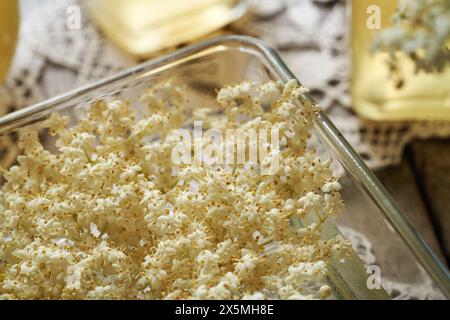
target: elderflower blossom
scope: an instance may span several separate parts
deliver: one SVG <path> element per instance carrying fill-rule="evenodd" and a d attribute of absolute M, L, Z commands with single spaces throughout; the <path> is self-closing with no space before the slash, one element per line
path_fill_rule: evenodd
<path fill-rule="evenodd" d="M 222 88 L 217 95 L 218 104 L 223 108 L 226 121 L 216 121 L 207 108 L 197 111 L 197 117 L 211 119 L 210 123 L 225 128 L 279 128 L 283 141 L 279 154 L 281 168 L 272 175 L 259 175 L 257 166 L 252 169 L 245 165 L 234 165 L 232 170 L 200 164 L 178 166 L 176 175 L 170 156 L 175 144 L 168 134 L 171 129 L 180 127 L 185 119 L 187 102 L 180 88 L 164 83 L 149 89 L 139 101 L 148 105 L 149 116 L 139 120 L 130 102 L 118 100 L 110 102 L 99 100 L 89 107 L 86 117 L 69 129 L 67 118 L 54 114 L 42 124 L 56 139 L 57 154 L 43 148 L 36 130 L 27 129 L 21 134 L 20 143 L 23 153 L 4 175 L 5 182 L 0 191 L 0 299 L 263 299 L 269 297 L 285 299 L 327 298 L 332 293 L 326 282 L 327 264 L 333 256 L 345 257 L 352 245 L 340 236 L 323 240 L 322 227 L 325 221 L 339 214 L 343 205 L 339 192 L 342 188 L 332 173 L 330 162 L 321 160 L 314 151 L 307 148 L 307 141 L 311 134 L 316 107 L 302 95 L 306 91 L 293 80 L 284 85 L 278 81 L 260 85 L 250 82 Z M 293 219 L 300 223 L 293 227 Z"/>
<path fill-rule="evenodd" d="M 450 59 L 449 40 L 450 42 L 450 0 L 398 0 L 398 7 L 392 19 L 394 25 L 382 31 L 375 39 L 374 49 L 390 53 L 391 59 L 389 65 L 391 73 L 397 81 L 397 86 L 401 87 L 403 83 L 400 67 L 397 62 L 399 51 L 413 60 L 416 67 L 416 71 L 435 72 L 441 72 L 448 66 Z"/>

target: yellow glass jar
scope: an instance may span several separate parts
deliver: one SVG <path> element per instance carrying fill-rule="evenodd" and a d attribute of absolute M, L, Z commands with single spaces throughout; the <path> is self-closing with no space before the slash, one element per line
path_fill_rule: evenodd
<path fill-rule="evenodd" d="M 220 28 L 242 15 L 246 7 L 245 1 L 229 0 L 190 0 L 186 1 L 174 0 L 85 0 L 84 4 L 88 7 L 91 17 L 108 36 L 119 46 L 130 53 L 139 56 L 149 56 L 155 51 L 175 46 L 181 43 L 190 41 L 207 34 Z"/>
<path fill-rule="evenodd" d="M 19 15 L 18 0 L 1 0 L 0 3 L 0 83 L 4 80 L 13 58 L 17 40 L 19 27 Z"/>
<path fill-rule="evenodd" d="M 423 72 L 416 74 L 414 64 L 407 56 L 400 56 L 399 63 L 405 82 L 400 89 L 396 88 L 394 81 L 389 76 L 389 71 L 387 63 L 388 55 L 384 53 L 371 53 L 372 40 L 377 33 L 390 25 L 391 18 L 397 5 L 397 0 L 352 0 L 352 7 L 351 43 L 352 49 L 352 97 L 354 110 L 361 116 L 372 120 L 450 120 L 450 67 L 445 68 L 444 72 L 428 74 Z M 367 25 L 367 21 L 374 12 L 367 8 L 374 5 L 380 7 L 381 29 L 370 29 Z"/>

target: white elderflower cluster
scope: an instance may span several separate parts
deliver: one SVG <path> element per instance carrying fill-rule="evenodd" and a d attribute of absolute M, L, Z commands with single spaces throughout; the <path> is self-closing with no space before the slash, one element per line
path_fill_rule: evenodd
<path fill-rule="evenodd" d="M 23 154 L 17 158 L 17 165 L 3 171 L 5 182 L 0 191 L 0 299 L 261 299 L 271 297 L 286 299 L 328 298 L 332 291 L 326 283 L 327 265 L 331 258 L 345 258 L 352 245 L 340 236 L 324 240 L 323 229 L 326 222 L 340 213 L 343 203 L 339 193 L 341 186 L 332 173 L 330 162 L 321 160 L 306 144 L 310 136 L 316 109 L 303 95 L 305 90 L 293 80 L 284 85 L 278 81 L 259 85 L 249 82 L 223 88 L 218 93 L 218 103 L 223 108 L 225 121 L 210 117 L 210 124 L 230 128 L 261 126 L 279 128 L 282 137 L 279 168 L 274 175 L 260 175 L 258 166 L 235 165 L 230 171 L 219 165 L 193 164 L 178 166 L 175 175 L 170 153 L 176 143 L 167 134 L 185 123 L 188 104 L 182 90 L 174 85 L 162 84 L 149 89 L 140 100 L 148 106 L 148 115 L 138 117 L 130 102 L 115 100 L 111 102 L 100 100 L 90 106 L 86 117 L 69 129 L 68 119 L 54 113 L 42 126 L 57 137 L 55 153 L 45 150 L 36 131 L 28 128 L 20 134 L 20 144 Z M 207 118 L 212 111 L 204 107 L 196 116 Z"/>
<path fill-rule="evenodd" d="M 415 63 L 417 71 L 434 72 L 439 72 L 448 66 L 450 59 L 449 40 L 450 42 L 450 0 L 398 0 L 398 7 L 393 19 L 393 25 L 380 33 L 376 39 L 374 45 L 376 49 L 388 52 L 391 54 L 390 66 L 392 75 L 398 79 L 398 86 L 401 86 L 403 81 L 396 59 L 398 58 L 396 54 L 399 51 L 410 57 Z"/>

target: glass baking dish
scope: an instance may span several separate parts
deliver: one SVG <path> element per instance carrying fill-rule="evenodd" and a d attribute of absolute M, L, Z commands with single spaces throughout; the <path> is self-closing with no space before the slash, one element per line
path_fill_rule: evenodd
<path fill-rule="evenodd" d="M 384 299 L 389 297 L 382 288 L 370 287 L 369 283 L 374 276 L 380 275 L 381 283 L 394 298 L 412 297 L 402 291 L 407 291 L 417 298 L 450 298 L 450 284 L 448 271 L 409 223 L 385 189 L 324 113 L 319 112 L 316 118 L 314 130 L 310 145 L 326 157 L 333 159 L 334 168 L 341 176 L 343 198 L 347 205 L 337 223 L 340 230 L 354 240 L 355 254 L 345 263 L 335 263 L 330 268 L 329 281 L 332 285 L 334 297 L 348 299 Z M 206 41 L 149 61 L 102 80 L 7 115 L 0 119 L 0 139 L 16 142 L 18 129 L 41 122 L 55 111 L 71 116 L 74 121 L 82 115 L 88 105 L 97 99 L 115 96 L 122 98 L 135 97 L 146 88 L 161 80 L 170 79 L 187 87 L 193 98 L 191 103 L 198 105 L 202 103 L 214 103 L 217 90 L 225 85 L 250 80 L 261 83 L 270 80 L 286 81 L 295 78 L 274 50 L 258 40 L 242 36 L 227 36 Z M 9 153 L 0 154 L 4 166 L 12 165 L 16 156 L 9 149 Z M 427 288 L 427 295 L 413 294 L 416 288 Z M 358 235 L 362 236 L 366 242 L 357 242 Z M 329 232 L 341 232 L 334 229 Z M 395 254 L 398 260 L 392 259 Z"/>

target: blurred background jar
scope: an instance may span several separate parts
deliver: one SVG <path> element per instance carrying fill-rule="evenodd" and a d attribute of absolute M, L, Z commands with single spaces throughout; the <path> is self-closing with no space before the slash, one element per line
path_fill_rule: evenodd
<path fill-rule="evenodd" d="M 398 1 L 394 0 L 352 0 L 352 43 L 352 97 L 354 110 L 362 117 L 373 120 L 450 120 L 450 67 L 448 66 L 440 73 L 415 72 L 415 64 L 411 59 L 402 53 L 398 53 L 398 62 L 396 67 L 401 71 L 403 80 L 400 84 L 393 80 L 389 71 L 389 55 L 385 53 L 371 53 L 371 49 L 375 35 L 390 26 Z M 379 8 L 381 28 L 369 28 L 371 24 L 376 23 L 377 8 Z M 368 25 L 368 19 L 376 19 L 372 21 Z"/>
<path fill-rule="evenodd" d="M 19 28 L 19 15 L 18 0 L 0 0 L 0 83 L 3 81 L 11 64 L 13 58 L 17 40 Z"/>
<path fill-rule="evenodd" d="M 186 1 L 174 0 L 85 0 L 84 4 L 88 7 L 91 17 L 97 24 L 109 37 L 113 41 L 124 50 L 136 56 L 146 57 L 159 50 L 169 48 L 196 39 L 220 28 L 240 17 L 246 10 L 246 1 L 228 0 L 190 0 Z"/>

